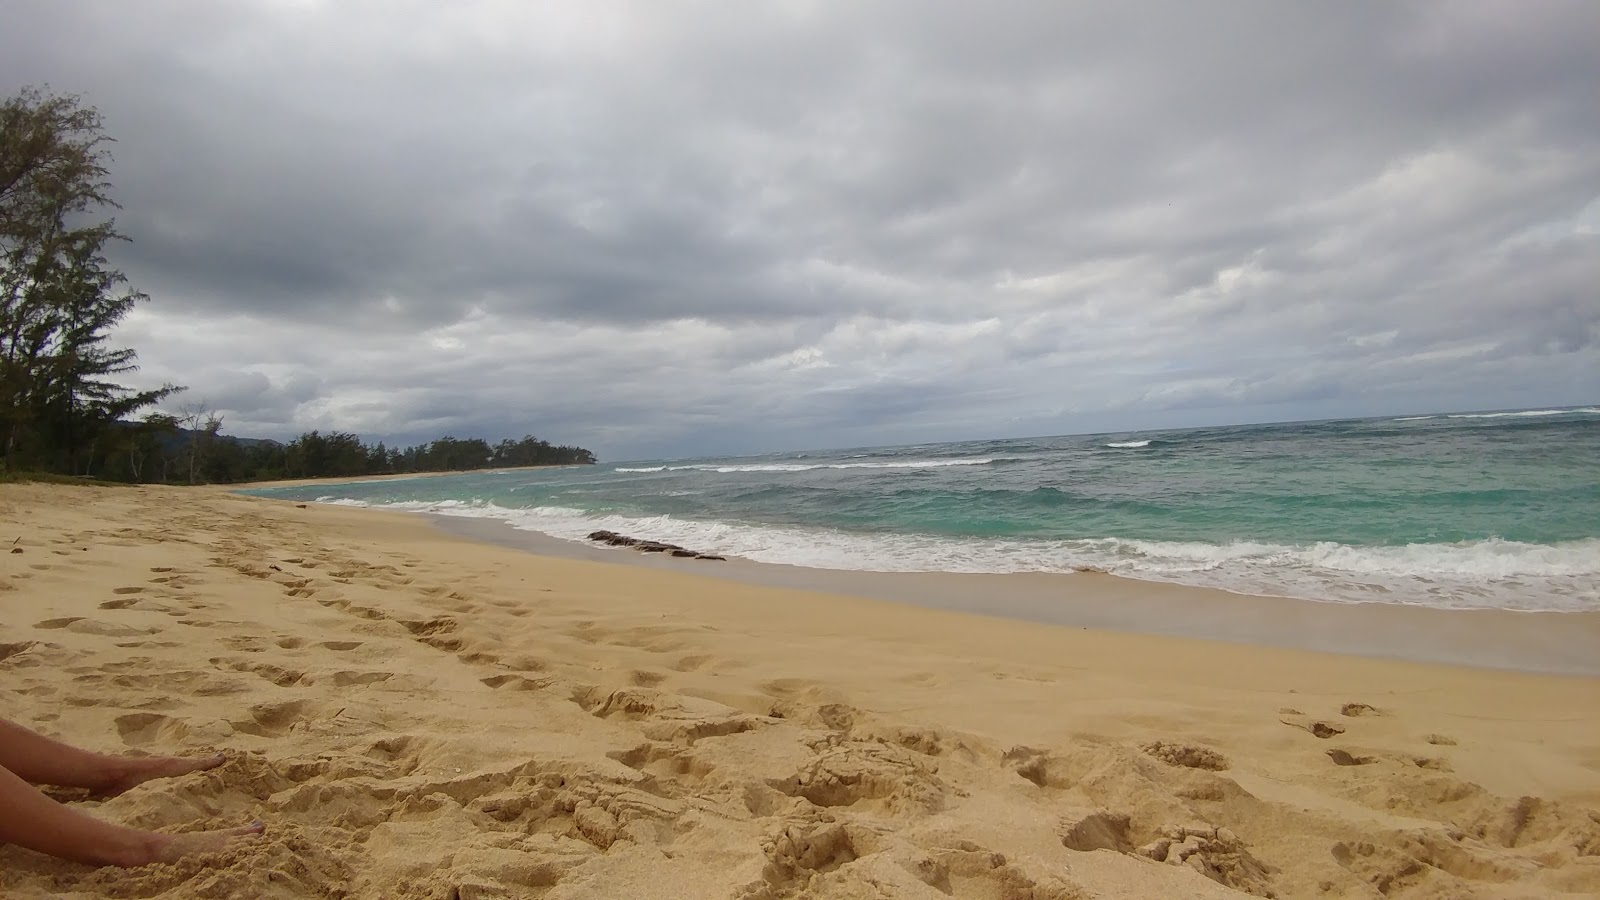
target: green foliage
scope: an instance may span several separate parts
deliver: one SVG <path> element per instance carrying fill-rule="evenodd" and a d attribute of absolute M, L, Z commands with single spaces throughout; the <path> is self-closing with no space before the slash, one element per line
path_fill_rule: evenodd
<path fill-rule="evenodd" d="M 403 449 L 391 449 L 381 442 L 368 446 L 352 433 L 307 432 L 287 445 L 265 444 L 239 451 L 239 464 L 252 473 L 242 478 L 230 478 L 217 469 L 208 472 L 218 481 L 294 478 L 338 478 L 368 475 L 477 470 L 491 468 L 595 463 L 592 452 L 576 446 L 554 445 L 529 435 L 518 441 L 504 440 L 493 447 L 480 438 L 461 439 L 451 436 Z"/>
<path fill-rule="evenodd" d="M 37 483 L 58 484 L 75 486 L 122 487 L 129 486 L 124 483 L 80 476 L 73 476 L 47 472 L 29 471 L 11 472 L 0 469 L 0 483 Z"/>
<path fill-rule="evenodd" d="M 106 178 L 107 143 L 99 114 L 72 96 L 52 96 L 29 88 L 0 105 L 0 439 L 7 470 L 24 467 L 78 474 L 90 472 L 124 418 L 179 390 L 171 386 L 144 392 L 131 391 L 113 379 L 136 368 L 134 351 L 109 346 L 109 332 L 146 296 L 126 287 L 124 274 L 109 266 L 103 251 L 108 242 L 123 239 L 110 219 L 95 220 L 100 211 L 113 207 Z"/>

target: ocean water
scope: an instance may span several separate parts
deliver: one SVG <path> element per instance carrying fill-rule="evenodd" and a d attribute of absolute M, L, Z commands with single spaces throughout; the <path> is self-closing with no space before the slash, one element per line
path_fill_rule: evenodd
<path fill-rule="evenodd" d="M 667 460 L 256 490 L 259 495 L 499 520 L 513 527 L 577 541 L 601 528 L 757 561 L 846 570 L 915 572 L 1070 573 L 1086 566 L 1129 577 L 1315 600 L 1537 610 L 1600 610 L 1600 406 L 1225 427 L 786 453 L 753 457 Z"/>

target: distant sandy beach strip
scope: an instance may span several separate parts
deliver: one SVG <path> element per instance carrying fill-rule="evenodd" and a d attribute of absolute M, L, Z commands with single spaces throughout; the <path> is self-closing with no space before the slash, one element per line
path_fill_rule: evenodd
<path fill-rule="evenodd" d="M 81 806 L 109 820 L 177 831 L 264 819 L 267 838 L 219 857 L 123 872 L 62 863 L 12 847 L 0 847 L 0 895 L 8 897 L 777 898 L 1400 897 L 1569 897 L 1600 895 L 1600 679 L 1396 661 L 1052 624 L 803 590 L 670 568 L 538 555 L 446 534 L 415 515 L 265 500 L 200 489 L 0 485 L 0 600 L 7 614 L 0 642 L 0 714 L 89 748 L 141 752 L 227 751 L 228 765 Z M 1524 625 L 1528 642 L 1564 622 L 1593 627 L 1582 617 Z M 1142 591 L 1090 577 L 1080 590 Z"/>
<path fill-rule="evenodd" d="M 485 475 L 507 472 L 527 472 L 582 467 L 582 463 L 557 465 L 495 467 L 472 470 L 453 470 L 410 472 L 342 477 L 287 479 L 239 483 L 225 486 L 225 490 L 247 490 L 278 487 L 301 487 L 323 483 L 334 485 L 407 480 L 425 478 L 470 475 Z"/>

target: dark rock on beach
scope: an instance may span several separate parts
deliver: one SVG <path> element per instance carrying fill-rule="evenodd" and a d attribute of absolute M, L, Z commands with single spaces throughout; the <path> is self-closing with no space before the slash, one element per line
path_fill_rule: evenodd
<path fill-rule="evenodd" d="M 631 547 L 642 552 L 653 553 L 668 553 L 675 557 L 714 560 L 725 560 L 722 556 L 690 550 L 675 544 L 641 539 L 619 534 L 608 530 L 599 530 L 589 534 L 587 539 L 612 546 Z"/>

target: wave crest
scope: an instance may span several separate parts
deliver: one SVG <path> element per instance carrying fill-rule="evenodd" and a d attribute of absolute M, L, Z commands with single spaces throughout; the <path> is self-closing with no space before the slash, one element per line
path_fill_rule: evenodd
<path fill-rule="evenodd" d="M 1450 419 L 1485 419 L 1539 417 L 1562 415 L 1587 414 L 1600 414 L 1600 407 L 1584 407 L 1580 408 L 1524 410 L 1520 411 L 1479 413 L 1461 413 L 1447 414 L 1443 417 Z"/>
<path fill-rule="evenodd" d="M 799 472 L 823 469 L 921 469 L 963 466 L 976 466 L 993 464 L 1001 460 L 986 458 L 963 458 L 908 460 L 879 462 L 799 463 L 767 463 L 733 464 L 703 463 L 669 466 L 637 467 L 619 467 L 613 471 L 620 473 L 651 473 L 665 471 L 697 471 L 723 474 L 742 473 L 782 473 Z"/>

